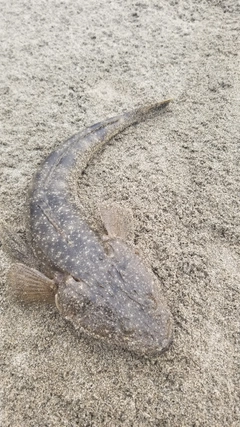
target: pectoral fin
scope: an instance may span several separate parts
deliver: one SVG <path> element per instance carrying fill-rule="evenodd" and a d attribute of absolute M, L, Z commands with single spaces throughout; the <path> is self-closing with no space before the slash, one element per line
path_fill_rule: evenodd
<path fill-rule="evenodd" d="M 103 202 L 99 207 L 101 218 L 108 234 L 109 238 L 119 238 L 124 241 L 133 239 L 133 217 L 131 209 L 124 207 L 117 203 L 111 203 Z"/>
<path fill-rule="evenodd" d="M 31 303 L 32 302 L 37 302 L 54 303 L 55 300 L 56 286 L 54 282 L 38 271 L 23 264 L 15 263 L 10 268 L 8 272 L 8 276 L 9 292 L 12 297 L 17 300 L 21 302 Z"/>

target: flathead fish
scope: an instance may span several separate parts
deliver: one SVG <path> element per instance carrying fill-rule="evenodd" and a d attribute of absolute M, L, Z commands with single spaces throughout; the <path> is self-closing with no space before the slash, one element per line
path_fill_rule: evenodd
<path fill-rule="evenodd" d="M 168 100 L 148 106 L 139 108 L 93 125 L 73 136 L 61 145 L 48 156 L 37 173 L 32 183 L 29 194 L 29 223 L 30 241 L 26 244 L 4 226 L 2 227 L 5 245 L 16 261 L 10 268 L 8 276 L 9 284 L 12 294 L 22 301 L 40 301 L 53 302 L 63 317 L 74 325 L 77 331 L 86 333 L 98 338 L 102 338 L 140 354 L 158 355 L 168 348 L 172 340 L 172 317 L 160 289 L 160 284 L 157 279 L 126 241 L 131 228 L 131 214 L 130 210 L 116 204 L 104 204 L 100 207 L 101 217 L 107 233 L 107 237 L 97 236 L 81 216 L 78 202 L 72 193 L 72 181 L 76 168 L 81 175 L 93 154 L 117 134 L 129 126 L 142 120 L 149 114 L 162 109 L 171 102 Z"/>

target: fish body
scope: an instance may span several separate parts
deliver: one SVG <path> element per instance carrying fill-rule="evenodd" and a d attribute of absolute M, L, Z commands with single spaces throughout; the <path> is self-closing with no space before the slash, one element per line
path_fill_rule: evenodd
<path fill-rule="evenodd" d="M 33 281 L 34 271 L 31 266 L 26 268 L 27 281 L 35 283 L 35 287 L 44 282 L 50 286 L 55 298 L 56 305 L 62 316 L 71 322 L 78 331 L 83 331 L 95 337 L 104 338 L 130 350 L 144 354 L 159 354 L 168 348 L 172 340 L 172 317 L 160 290 L 160 285 L 157 280 L 131 248 L 124 242 L 124 226 L 130 218 L 127 211 L 114 212 L 114 207 L 106 207 L 106 228 L 109 232 L 108 238 L 104 240 L 95 234 L 80 214 L 79 207 L 72 194 L 71 187 L 73 172 L 78 167 L 78 174 L 82 173 L 92 156 L 114 136 L 132 124 L 143 120 L 148 113 L 165 107 L 170 101 L 168 101 L 134 110 L 96 124 L 73 136 L 49 155 L 34 178 L 29 195 L 29 226 L 34 256 L 39 260 L 44 272 L 49 271 L 47 279 L 41 272 Z M 18 268 L 14 267 L 10 275 L 12 284 L 17 283 Z M 114 222 L 110 219 L 115 216 Z"/>

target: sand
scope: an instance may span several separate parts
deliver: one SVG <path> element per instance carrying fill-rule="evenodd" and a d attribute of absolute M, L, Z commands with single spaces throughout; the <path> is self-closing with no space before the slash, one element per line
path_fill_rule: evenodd
<path fill-rule="evenodd" d="M 0 316 L 1 332 L 1 402 L 0 425 L 4 427 L 147 426 L 210 426 L 240 426 L 239 397 L 239 298 L 240 268 L 239 187 L 240 119 L 239 3 L 235 0 L 189 1 L 146 0 L 140 2 L 108 0 L 33 1 L 15 0 L 1 3 L 0 31 L 1 39 L 0 82 L 1 106 L 1 166 L 0 217 L 24 237 L 27 190 L 33 175 L 44 158 L 62 141 L 86 126 L 146 102 L 171 97 L 175 100 L 165 113 L 129 129 L 112 141 L 103 152 L 94 158 L 83 177 L 79 177 L 79 197 L 84 201 L 92 227 L 98 226 L 97 204 L 104 200 L 116 200 L 132 208 L 135 227 L 135 245 L 158 277 L 174 318 L 174 341 L 170 350 L 157 359 L 142 358 L 128 352 L 82 336 L 77 338 L 72 327 L 62 319 L 54 307 L 44 306 L 25 307 L 12 303 L 7 294 L 6 274 L 12 260 L 0 248 L 1 284 Z"/>

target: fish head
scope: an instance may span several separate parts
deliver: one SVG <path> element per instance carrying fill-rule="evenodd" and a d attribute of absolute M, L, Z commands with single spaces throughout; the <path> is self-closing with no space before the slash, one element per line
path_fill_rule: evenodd
<path fill-rule="evenodd" d="M 108 261 L 99 272 L 98 281 L 92 277 L 88 280 L 78 280 L 70 276 L 60 284 L 56 296 L 56 304 L 61 314 L 74 325 L 77 330 L 98 338 L 105 339 L 135 353 L 152 356 L 159 355 L 168 348 L 172 341 L 172 317 L 153 273 L 148 270 L 137 255 L 120 240 L 115 239 L 109 242 L 110 250 Z M 102 276 L 101 270 L 105 272 Z"/>
<path fill-rule="evenodd" d="M 122 342 L 122 346 L 141 354 L 154 355 L 158 355 L 167 350 L 172 342 L 173 324 L 172 316 L 161 291 L 161 285 L 157 280 L 156 276 L 146 266 L 137 254 L 120 239 L 113 239 L 109 241 L 110 249 L 110 253 L 113 261 L 114 267 L 112 274 L 116 278 L 113 282 L 117 290 L 115 300 L 113 306 L 117 306 L 117 326 L 115 330 L 117 340 Z"/>

